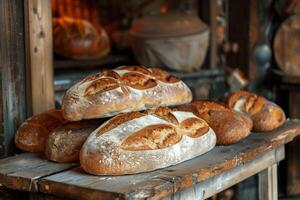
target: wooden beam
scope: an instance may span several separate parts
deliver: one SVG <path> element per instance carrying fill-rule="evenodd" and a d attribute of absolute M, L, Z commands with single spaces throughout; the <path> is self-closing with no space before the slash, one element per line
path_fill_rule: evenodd
<path fill-rule="evenodd" d="M 259 199 L 262 200 L 277 200 L 278 198 L 278 193 L 277 174 L 277 163 L 274 164 L 263 171 L 259 173 Z"/>
<path fill-rule="evenodd" d="M 25 0 L 25 11 L 27 32 L 28 39 L 26 45 L 28 50 L 27 55 L 27 63 L 29 67 L 29 73 L 31 80 L 31 98 L 30 96 L 31 102 L 32 114 L 38 114 L 46 111 L 54 107 L 54 96 L 53 73 L 53 55 L 52 32 L 51 4 L 51 0 Z"/>
<path fill-rule="evenodd" d="M 216 68 L 217 66 L 217 0 L 211 0 L 209 1 L 210 5 L 210 42 L 210 68 Z"/>
<path fill-rule="evenodd" d="M 1 12 L 0 23 L 1 30 L 0 39 L 0 58 L 1 64 L 0 66 L 1 72 L 2 94 L 0 100 L 3 107 L 3 112 L 0 113 L 3 117 L 3 122 L 1 119 L 1 127 L 3 123 L 4 135 L 4 139 L 3 144 L 0 145 L 5 148 L 0 148 L 0 156 L 12 154 L 14 147 L 14 135 L 16 130 L 20 124 L 25 119 L 26 115 L 25 69 L 25 55 L 24 53 L 25 49 L 24 22 L 23 24 L 24 16 L 24 4 L 23 0 L 0 0 L 0 14 Z"/>

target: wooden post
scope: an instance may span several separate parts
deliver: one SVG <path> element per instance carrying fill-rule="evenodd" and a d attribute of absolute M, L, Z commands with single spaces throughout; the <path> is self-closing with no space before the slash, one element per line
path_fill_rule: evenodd
<path fill-rule="evenodd" d="M 217 0 L 210 0 L 210 21 L 210 68 L 216 68 L 217 66 Z"/>
<path fill-rule="evenodd" d="M 278 194 L 277 187 L 278 189 L 277 180 L 277 164 L 275 164 L 271 166 L 263 171 L 259 173 L 259 199 L 262 200 L 277 200 L 278 198 Z"/>
<path fill-rule="evenodd" d="M 53 74 L 53 55 L 52 32 L 51 4 L 51 0 L 25 0 L 25 12 L 27 32 L 27 41 L 26 45 L 28 50 L 27 55 L 27 61 L 30 79 L 31 79 L 31 94 L 28 98 L 32 100 L 31 101 L 32 114 L 38 114 L 42 112 L 46 111 L 54 107 L 54 97 Z"/>
<path fill-rule="evenodd" d="M 1 114 L 0 150 L 0 157 L 4 155 L 8 155 L 13 153 L 14 145 L 13 141 L 15 132 L 19 125 L 26 118 L 26 114 L 25 69 L 25 57 L 24 50 L 25 52 L 24 21 L 24 4 L 23 0 L 0 0 L 0 14 L 1 12 L 0 23 L 1 30 L 0 39 L 0 58 L 1 66 L 0 64 L 1 80 L 1 95 L 0 100 L 1 104 Z M 4 141 L 1 141 L 1 136 L 4 129 Z"/>

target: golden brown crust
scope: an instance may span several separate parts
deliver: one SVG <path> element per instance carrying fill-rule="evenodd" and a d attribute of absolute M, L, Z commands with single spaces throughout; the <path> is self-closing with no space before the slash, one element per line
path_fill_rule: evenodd
<path fill-rule="evenodd" d="M 109 39 L 104 29 L 100 27 L 96 27 L 88 21 L 81 19 L 75 19 L 68 17 L 62 17 L 58 18 L 53 18 L 53 29 L 54 47 L 54 51 L 58 54 L 67 57 L 75 59 L 87 59 L 98 58 L 102 57 L 107 54 L 110 50 L 110 44 Z"/>
<path fill-rule="evenodd" d="M 85 96 L 89 96 L 94 95 L 99 92 L 103 92 L 111 90 L 116 88 L 120 86 L 119 85 L 118 82 L 113 79 L 109 78 L 104 78 L 93 82 L 93 83 L 86 88 L 85 92 Z"/>
<path fill-rule="evenodd" d="M 245 91 L 240 91 L 229 94 L 226 101 L 227 101 L 228 106 L 240 112 L 247 114 L 253 121 L 253 131 L 260 131 L 264 132 L 267 131 L 271 131 L 275 129 L 283 124 L 285 120 L 285 115 L 283 111 L 280 107 L 264 98 L 253 93 Z M 239 103 L 243 105 L 241 110 L 239 110 L 234 106 Z M 243 100 L 245 102 L 239 102 Z"/>
<path fill-rule="evenodd" d="M 241 140 L 249 135 L 252 127 L 252 121 L 246 116 L 242 114 L 232 111 L 210 111 L 209 114 L 209 118 L 206 119 L 208 123 L 215 132 L 217 136 L 217 144 L 220 145 L 226 145 L 235 143 Z"/>
<path fill-rule="evenodd" d="M 196 138 L 201 136 L 205 134 L 209 131 L 209 127 L 207 123 L 203 120 L 195 118 L 190 118 L 185 120 L 180 123 L 180 127 L 184 130 L 189 137 Z"/>
<path fill-rule="evenodd" d="M 250 118 L 244 115 L 231 110 L 224 104 L 220 102 L 215 101 L 203 100 L 198 100 L 185 105 L 179 106 L 176 108 L 179 110 L 192 112 L 199 117 L 205 120 L 211 128 L 215 131 L 217 138 L 217 145 L 226 145 L 235 143 L 244 138 L 248 136 L 252 127 L 252 122 Z"/>
<path fill-rule="evenodd" d="M 121 66 L 115 69 L 118 70 L 125 70 L 135 72 L 139 72 L 143 74 L 149 75 L 151 74 L 151 70 L 150 72 L 146 67 L 140 66 Z"/>
<path fill-rule="evenodd" d="M 158 68 L 151 68 L 151 75 L 158 79 L 159 80 L 166 83 L 175 83 L 180 81 L 180 79 L 172 75 L 171 75 L 164 71 Z"/>
<path fill-rule="evenodd" d="M 64 117 L 70 121 L 78 121 L 82 119 L 103 118 L 126 112 L 143 110 L 153 108 L 160 106 L 173 106 L 191 101 L 192 97 L 190 89 L 181 81 L 173 76 L 162 70 L 147 68 L 136 66 L 124 66 L 108 71 L 103 71 L 92 76 L 87 77 L 69 89 L 64 96 L 62 105 Z"/>
<path fill-rule="evenodd" d="M 51 132 L 48 137 L 46 141 L 45 155 L 49 160 L 62 163 L 69 162 L 75 162 L 79 160 L 79 153 L 82 146 L 85 141 L 91 132 L 93 132 L 104 120 L 84 120 L 77 122 L 70 122 L 58 127 Z"/>
<path fill-rule="evenodd" d="M 17 131 L 15 137 L 15 143 L 17 147 L 25 151 L 32 152 L 44 152 L 45 148 L 45 142 L 47 138 L 49 133 L 57 127 L 65 123 L 66 122 L 63 117 L 62 114 L 61 110 L 52 109 L 54 110 L 49 110 L 48 112 L 37 115 L 30 118 L 29 118 L 23 122 Z"/>
<path fill-rule="evenodd" d="M 169 125 L 161 124 L 156 124 L 158 125 L 154 125 L 148 126 L 135 133 L 134 133 L 128 137 L 122 142 L 121 147 L 122 149 L 126 150 L 135 151 L 148 150 L 163 149 L 175 144 L 181 140 L 181 134 L 177 133 L 174 127 L 173 127 Z"/>
<path fill-rule="evenodd" d="M 123 84 L 131 87 L 137 89 L 141 90 L 155 87 L 157 84 L 155 80 L 148 77 L 142 74 L 134 72 L 127 72 L 129 73 L 125 73 L 121 78 L 121 80 Z"/>
<path fill-rule="evenodd" d="M 119 125 L 131 120 L 144 116 L 146 116 L 145 115 L 139 112 L 128 112 L 130 113 L 121 114 L 116 116 L 111 119 L 110 119 L 109 123 L 107 123 L 99 129 L 96 135 L 99 136 L 101 135 L 105 132 L 107 132 L 112 129 L 118 126 Z"/>
<path fill-rule="evenodd" d="M 149 109 L 144 112 L 146 114 L 153 114 L 165 120 L 174 124 L 178 124 L 178 120 L 176 118 L 171 112 L 173 110 L 174 112 L 174 109 L 172 109 L 165 107 L 160 107 L 156 109 Z"/>
<path fill-rule="evenodd" d="M 189 112 L 184 112 L 166 108 L 159 108 L 156 110 L 146 110 L 141 117 L 135 118 L 136 113 L 130 118 L 134 120 L 124 122 L 131 113 L 125 114 L 120 118 L 116 117 L 111 119 L 105 124 L 91 134 L 83 146 L 80 153 L 80 162 L 81 166 L 86 172 L 97 175 L 118 175 L 144 172 L 166 167 L 198 156 L 206 152 L 215 146 L 216 140 L 215 134 L 213 130 L 209 128 L 206 122 Z M 99 136 L 97 132 L 108 124 L 112 124 L 114 128 L 110 127 Z M 117 123 L 113 123 L 114 119 Z"/>

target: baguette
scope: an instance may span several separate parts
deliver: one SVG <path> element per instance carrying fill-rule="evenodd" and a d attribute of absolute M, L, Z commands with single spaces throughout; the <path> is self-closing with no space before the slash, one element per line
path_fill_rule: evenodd
<path fill-rule="evenodd" d="M 192 95 L 190 90 L 182 81 L 162 70 L 155 68 L 148 68 L 137 66 L 122 66 L 116 69 L 108 71 L 103 71 L 97 74 L 87 77 L 69 89 L 64 96 L 62 105 L 64 117 L 70 121 L 76 121 L 84 119 L 99 118 L 113 116 L 122 113 L 134 111 L 144 110 L 148 108 L 154 108 L 160 106 L 165 106 L 176 105 L 186 103 L 191 101 Z"/>
<path fill-rule="evenodd" d="M 216 137 L 213 130 L 209 127 L 205 121 L 199 118 L 190 112 L 177 111 L 166 108 L 159 108 L 154 110 L 148 110 L 144 112 L 131 112 L 119 115 L 109 120 L 93 132 L 88 138 L 81 149 L 80 156 L 80 160 L 81 166 L 86 172 L 97 175 L 114 175 L 131 174 L 150 171 L 176 164 L 200 155 L 215 147 Z"/>
<path fill-rule="evenodd" d="M 253 121 L 253 130 L 255 131 L 262 132 L 271 131 L 282 125 L 285 121 L 286 117 L 284 112 L 279 106 L 274 103 L 269 101 L 263 97 L 250 92 L 244 91 L 240 91 L 229 94 L 226 100 L 229 107 L 239 112 L 244 113 L 251 117 Z"/>
<path fill-rule="evenodd" d="M 243 139 L 249 135 L 252 127 L 252 120 L 247 116 L 234 111 L 221 102 L 204 100 L 193 101 L 193 102 L 189 104 L 178 106 L 177 109 L 179 110 L 192 112 L 199 117 L 205 120 L 209 125 L 215 132 L 217 137 L 217 145 L 227 145 L 235 143 Z"/>
<path fill-rule="evenodd" d="M 62 111 L 57 109 L 53 109 L 38 115 L 36 115 L 25 120 L 18 129 L 15 136 L 15 143 L 18 148 L 29 152 L 44 152 L 45 148 L 45 142 L 50 132 L 59 126 L 65 123 L 66 122 L 62 115 Z"/>
<path fill-rule="evenodd" d="M 49 135 L 46 141 L 46 145 L 45 154 L 48 160 L 62 163 L 79 161 L 79 153 L 82 146 L 85 141 L 92 131 L 93 132 L 104 120 L 84 120 L 77 122 L 70 122 L 63 125 L 53 130 Z"/>

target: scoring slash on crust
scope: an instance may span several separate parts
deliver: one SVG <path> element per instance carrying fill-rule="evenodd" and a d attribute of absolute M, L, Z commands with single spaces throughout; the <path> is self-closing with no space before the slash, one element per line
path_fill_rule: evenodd
<path fill-rule="evenodd" d="M 80 162 L 84 170 L 92 174 L 128 174 L 149 171 L 165 167 L 176 164 L 202 154 L 208 151 L 215 146 L 216 140 L 215 134 L 205 121 L 194 115 L 193 113 L 173 110 L 166 108 L 158 108 L 153 110 L 147 110 L 144 112 L 132 112 L 119 115 L 111 119 L 101 126 L 91 134 L 83 146 L 80 155 Z"/>
<path fill-rule="evenodd" d="M 160 106 L 167 106 L 180 104 L 190 102 L 192 98 L 191 90 L 179 79 L 162 70 L 155 68 L 148 68 L 137 66 L 121 66 L 121 67 L 108 71 L 103 71 L 97 74 L 87 77 L 69 89 L 66 93 L 63 99 L 63 111 L 65 118 L 71 121 L 77 121 L 83 119 L 99 118 L 112 116 L 121 113 L 143 110 Z"/>

